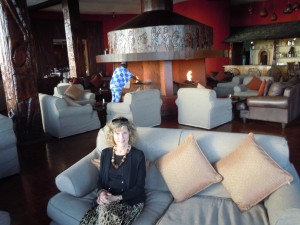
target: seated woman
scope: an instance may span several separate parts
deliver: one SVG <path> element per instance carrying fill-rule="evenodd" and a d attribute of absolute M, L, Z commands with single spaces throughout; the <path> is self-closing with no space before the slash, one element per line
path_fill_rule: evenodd
<path fill-rule="evenodd" d="M 145 192 L 144 188 L 146 172 L 145 157 L 143 152 L 132 146 L 136 139 L 136 129 L 133 123 L 126 118 L 120 117 L 109 122 L 105 127 L 105 131 L 107 144 L 112 147 L 103 149 L 101 155 L 100 168 L 98 184 L 98 189 L 96 202 L 96 206 L 87 212 L 80 223 L 82 225 L 108 225 L 117 224 L 130 225 L 143 209 L 145 200 Z"/>

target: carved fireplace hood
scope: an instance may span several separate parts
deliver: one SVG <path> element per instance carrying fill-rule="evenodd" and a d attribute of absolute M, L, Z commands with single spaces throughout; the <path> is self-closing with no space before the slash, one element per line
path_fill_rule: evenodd
<path fill-rule="evenodd" d="M 126 23 L 120 26 L 114 30 L 108 33 L 109 54 L 97 55 L 95 60 L 99 63 L 110 62 L 135 61 L 146 61 L 191 59 L 213 57 L 226 57 L 225 51 L 221 50 L 212 50 L 213 42 L 213 28 L 173 12 L 173 0 L 141 0 L 142 14 L 135 17 Z"/>

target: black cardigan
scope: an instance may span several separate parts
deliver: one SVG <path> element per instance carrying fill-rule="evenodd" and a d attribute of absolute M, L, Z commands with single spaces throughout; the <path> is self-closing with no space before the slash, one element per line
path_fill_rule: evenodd
<path fill-rule="evenodd" d="M 143 152 L 134 147 L 132 147 L 130 151 L 126 157 L 126 161 L 122 165 L 125 171 L 124 178 L 125 182 L 127 185 L 123 193 L 121 193 L 124 202 L 130 205 L 133 205 L 138 203 L 145 202 L 145 188 L 144 190 L 145 182 L 146 170 L 145 161 L 145 157 Z M 108 181 L 108 174 L 109 168 L 111 164 L 112 152 L 112 148 L 107 148 L 102 150 L 98 186 L 98 190 L 102 189 L 106 189 Z"/>

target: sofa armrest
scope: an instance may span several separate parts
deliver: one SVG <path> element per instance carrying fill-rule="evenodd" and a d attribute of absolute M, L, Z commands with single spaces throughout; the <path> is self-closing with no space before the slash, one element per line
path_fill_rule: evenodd
<path fill-rule="evenodd" d="M 254 107 L 271 108 L 280 108 L 284 109 L 288 108 L 289 100 L 287 97 L 283 96 L 251 96 L 247 98 L 247 106 L 250 107 Z"/>
<path fill-rule="evenodd" d="M 59 113 L 59 118 L 70 117 L 75 116 L 79 116 L 81 115 L 90 113 L 92 116 L 93 109 L 91 105 L 87 104 L 88 105 L 80 106 L 69 106 L 57 109 Z"/>
<path fill-rule="evenodd" d="M 213 104 L 213 108 L 216 107 L 224 108 L 225 107 L 232 107 L 231 100 L 230 98 L 217 98 L 212 102 Z"/>
<path fill-rule="evenodd" d="M 247 91 L 247 87 L 243 84 L 241 84 L 234 87 L 234 93 Z"/>
<path fill-rule="evenodd" d="M 108 103 L 107 106 L 107 112 L 109 115 L 109 112 L 113 112 L 122 114 L 125 113 L 129 113 L 131 112 L 130 107 L 130 105 L 123 102 L 119 103 Z"/>
<path fill-rule="evenodd" d="M 62 192 L 64 192 L 76 197 L 80 197 L 84 196 L 94 190 L 96 187 L 98 179 L 98 171 L 95 165 L 91 164 L 91 159 L 97 158 L 101 157 L 100 156 L 99 150 L 96 148 L 89 154 L 61 173 L 57 176 L 55 180 L 57 188 Z"/>
<path fill-rule="evenodd" d="M 284 168 L 293 175 L 294 181 L 290 184 L 284 186 L 279 189 L 271 194 L 265 201 L 265 206 L 267 210 L 269 218 L 270 225 L 287 225 L 298 224 L 300 220 L 300 181 L 296 171 L 292 164 L 288 168 Z"/>
<path fill-rule="evenodd" d="M 80 99 L 84 99 L 91 100 L 95 99 L 95 94 L 89 91 L 85 91 L 81 94 Z"/>

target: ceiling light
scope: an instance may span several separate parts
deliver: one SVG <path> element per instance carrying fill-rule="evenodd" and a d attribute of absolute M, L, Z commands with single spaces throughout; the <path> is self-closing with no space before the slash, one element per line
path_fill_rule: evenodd
<path fill-rule="evenodd" d="M 288 4 L 286 8 L 284 9 L 283 13 L 286 14 L 290 14 L 294 11 L 293 10 L 291 3 L 288 2 Z"/>
<path fill-rule="evenodd" d="M 292 9 L 295 11 L 297 11 L 300 7 L 299 3 L 298 2 L 294 2 L 292 5 Z"/>
<path fill-rule="evenodd" d="M 259 15 L 262 17 L 267 17 L 268 16 L 268 12 L 266 8 L 265 7 L 260 11 Z"/>
<path fill-rule="evenodd" d="M 271 20 L 274 21 L 278 20 L 277 19 L 277 15 L 274 11 L 271 17 Z"/>

